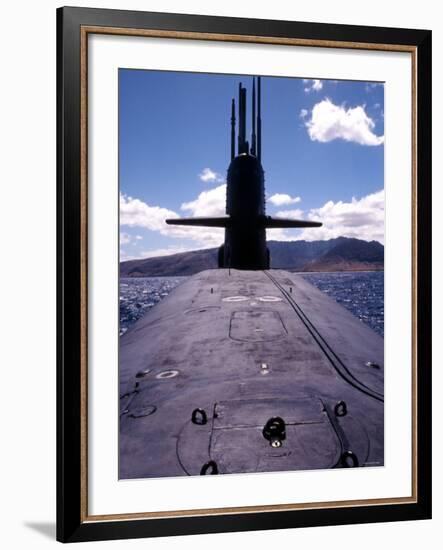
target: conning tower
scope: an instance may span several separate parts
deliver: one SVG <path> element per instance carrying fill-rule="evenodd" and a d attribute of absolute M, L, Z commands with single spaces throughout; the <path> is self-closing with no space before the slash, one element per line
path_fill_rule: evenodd
<path fill-rule="evenodd" d="M 169 224 L 194 226 L 225 227 L 225 240 L 219 251 L 218 266 L 249 270 L 261 270 L 270 268 L 269 250 L 266 245 L 266 228 L 289 228 L 318 227 L 322 225 L 320 222 L 266 217 L 265 206 L 264 173 L 261 162 L 262 148 L 261 99 L 261 77 L 253 78 L 252 85 L 252 122 L 251 145 L 246 139 L 247 90 L 240 82 L 238 96 L 238 121 L 237 154 L 235 145 L 236 135 L 235 98 L 231 103 L 231 160 L 227 173 L 226 216 L 215 218 L 179 218 L 165 220 Z"/>

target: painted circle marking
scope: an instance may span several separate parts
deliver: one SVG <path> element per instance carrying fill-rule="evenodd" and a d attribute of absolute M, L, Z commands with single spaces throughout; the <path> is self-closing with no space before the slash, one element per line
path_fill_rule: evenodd
<path fill-rule="evenodd" d="M 245 296 L 230 296 L 222 299 L 225 302 L 240 302 L 247 301 L 249 298 Z"/>
<path fill-rule="evenodd" d="M 158 379 L 166 379 L 176 377 L 179 373 L 179 371 L 177 370 L 167 370 L 169 371 L 164 371 L 157 374 L 156 377 Z"/>
<path fill-rule="evenodd" d="M 263 302 L 278 302 L 282 301 L 282 298 L 275 296 L 262 296 L 257 299 Z"/>

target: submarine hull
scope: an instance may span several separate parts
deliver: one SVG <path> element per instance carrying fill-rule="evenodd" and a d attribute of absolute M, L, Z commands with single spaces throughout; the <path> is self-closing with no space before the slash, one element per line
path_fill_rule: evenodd
<path fill-rule="evenodd" d="M 383 339 L 342 307 L 311 285 L 300 275 L 278 270 L 260 271 L 217 269 L 202 272 L 186 281 L 130 328 L 120 341 L 120 479 L 211 474 L 245 473 L 350 467 L 382 466 L 384 462 L 384 384 Z M 277 435 L 273 440 L 265 429 L 273 420 Z M 276 425 L 276 418 L 283 422 L 284 429 Z"/>

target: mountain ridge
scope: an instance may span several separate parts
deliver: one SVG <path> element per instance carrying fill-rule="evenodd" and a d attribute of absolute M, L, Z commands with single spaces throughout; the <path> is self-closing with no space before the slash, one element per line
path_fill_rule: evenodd
<path fill-rule="evenodd" d="M 384 270 L 384 247 L 377 241 L 366 241 L 354 238 L 340 237 L 324 241 L 268 241 L 271 259 L 271 268 L 293 271 L 367 271 Z M 143 259 L 128 260 L 120 263 L 120 277 L 189 276 L 206 269 L 214 269 L 218 267 L 217 262 L 218 248 L 212 248 Z"/>

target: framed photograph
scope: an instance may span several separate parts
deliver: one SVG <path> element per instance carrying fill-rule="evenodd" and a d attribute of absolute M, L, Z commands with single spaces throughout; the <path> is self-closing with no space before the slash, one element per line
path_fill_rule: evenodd
<path fill-rule="evenodd" d="M 64 542 L 422 519 L 431 518 L 431 31 L 80 8 L 61 8 L 57 11 L 58 215 L 58 456 L 57 539 Z"/>

